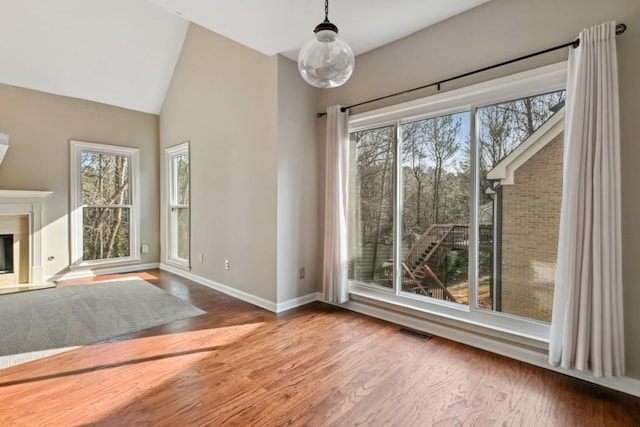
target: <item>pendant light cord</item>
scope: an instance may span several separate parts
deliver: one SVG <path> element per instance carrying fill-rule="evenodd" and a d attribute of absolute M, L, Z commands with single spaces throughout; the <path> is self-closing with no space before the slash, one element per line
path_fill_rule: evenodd
<path fill-rule="evenodd" d="M 325 21 L 323 22 L 330 22 L 328 18 L 329 8 L 329 1 L 327 0 L 325 0 Z"/>

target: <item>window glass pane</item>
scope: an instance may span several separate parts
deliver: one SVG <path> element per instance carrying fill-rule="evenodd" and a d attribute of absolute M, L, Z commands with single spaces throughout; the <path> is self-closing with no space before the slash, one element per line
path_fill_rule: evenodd
<path fill-rule="evenodd" d="M 393 267 L 393 174 L 395 138 L 395 125 L 350 133 L 353 167 L 351 174 L 351 181 L 349 223 L 349 279 L 361 281 L 385 287 L 392 287 Z"/>
<path fill-rule="evenodd" d="M 190 233 L 189 210 L 189 187 L 190 183 L 189 168 L 189 148 L 187 142 L 167 150 L 170 181 L 168 188 L 169 196 L 168 237 L 168 258 L 173 261 L 180 264 L 185 265 L 189 265 L 189 249 Z"/>
<path fill-rule="evenodd" d="M 126 257 L 130 256 L 130 209 L 125 207 L 108 208 L 98 207 L 83 207 L 83 261 Z"/>
<path fill-rule="evenodd" d="M 97 153 L 95 152 L 83 151 L 81 154 L 81 176 L 82 204 L 87 205 L 116 205 L 129 204 L 129 160 L 128 156 Z"/>
<path fill-rule="evenodd" d="M 172 248 L 172 257 L 187 260 L 189 259 L 189 208 L 173 208 L 172 211 L 173 242 L 175 242 Z"/>
<path fill-rule="evenodd" d="M 174 164 L 175 196 L 174 203 L 178 205 L 189 205 L 189 158 L 187 153 L 185 153 L 174 157 Z"/>
<path fill-rule="evenodd" d="M 468 296 L 469 189 L 469 169 L 470 113 L 465 112 L 401 124 L 402 208 L 402 290 L 430 297 L 467 304 Z"/>
<path fill-rule="evenodd" d="M 562 183 L 562 164 L 563 132 L 561 128 L 540 127 L 563 107 L 565 94 L 561 91 L 489 106 L 478 109 L 480 179 L 479 184 L 480 237 L 479 248 L 479 284 L 478 295 L 479 307 L 544 322 L 550 322 L 555 275 Z"/>

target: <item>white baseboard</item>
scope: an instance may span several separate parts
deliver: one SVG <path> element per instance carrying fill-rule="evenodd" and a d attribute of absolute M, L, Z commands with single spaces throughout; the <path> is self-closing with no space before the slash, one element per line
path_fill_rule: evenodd
<path fill-rule="evenodd" d="M 267 300 L 233 288 L 205 278 L 184 270 L 172 266 L 165 263 L 160 263 L 160 269 L 177 275 L 193 281 L 216 290 L 244 301 L 265 309 L 269 311 L 276 312 L 276 303 Z"/>
<path fill-rule="evenodd" d="M 310 303 L 316 301 L 321 300 L 321 293 L 312 293 L 307 295 L 276 304 L 276 313 L 280 313 L 284 311 L 299 307 Z"/>
<path fill-rule="evenodd" d="M 76 270 L 49 276 L 45 277 L 45 281 L 55 281 L 79 279 L 95 277 L 101 275 L 126 273 L 159 268 L 159 263 L 148 263 L 144 264 L 136 264 L 114 267 Z"/>
<path fill-rule="evenodd" d="M 257 306 L 272 312 L 277 313 L 304 305 L 314 301 L 318 299 L 316 293 L 293 299 L 280 303 L 275 303 L 265 299 L 205 278 L 179 268 L 174 267 L 165 263 L 160 263 L 160 269 L 164 270 L 206 286 L 228 295 Z"/>
<path fill-rule="evenodd" d="M 391 311 L 372 305 L 351 300 L 341 307 L 363 314 L 391 322 L 403 326 L 445 338 L 507 357 L 583 380 L 632 395 L 640 397 L 640 380 L 628 377 L 614 378 L 597 378 L 588 373 L 572 370 L 567 370 L 549 365 L 546 352 L 513 344 L 474 332 L 448 326 L 444 324 L 436 323 L 405 314 Z"/>

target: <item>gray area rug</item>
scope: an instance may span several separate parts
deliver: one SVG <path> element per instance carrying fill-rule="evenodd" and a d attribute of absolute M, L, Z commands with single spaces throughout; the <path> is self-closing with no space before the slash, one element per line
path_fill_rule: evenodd
<path fill-rule="evenodd" d="M 82 285 L 66 286 L 0 296 L 0 369 L 78 347 L 175 321 L 201 315 L 205 312 L 141 279 L 127 279 Z"/>

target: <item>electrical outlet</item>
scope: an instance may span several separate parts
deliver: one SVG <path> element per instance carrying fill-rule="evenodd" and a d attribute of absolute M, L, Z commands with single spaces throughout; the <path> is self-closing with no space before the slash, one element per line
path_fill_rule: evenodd
<path fill-rule="evenodd" d="M 225 270 L 230 270 L 230 264 L 228 259 L 225 259 L 225 263 L 224 264 Z"/>
<path fill-rule="evenodd" d="M 149 245 L 147 244 L 142 244 L 141 249 L 141 253 L 145 254 L 149 252 Z"/>
<path fill-rule="evenodd" d="M 204 263 L 204 254 L 202 253 L 199 254 L 199 259 L 200 263 Z"/>
<path fill-rule="evenodd" d="M 305 268 L 303 267 L 299 269 L 299 279 L 304 279 L 305 277 Z"/>

